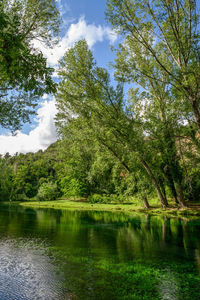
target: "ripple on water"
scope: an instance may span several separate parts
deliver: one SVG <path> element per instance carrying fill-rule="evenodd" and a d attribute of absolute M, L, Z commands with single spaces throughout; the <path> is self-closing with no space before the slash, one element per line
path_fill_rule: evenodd
<path fill-rule="evenodd" d="M 3 300 L 28 300 L 45 299 L 51 300 L 71 299 L 62 291 L 61 279 L 57 273 L 56 266 L 52 262 L 50 258 L 46 255 L 44 242 L 37 240 L 37 247 L 34 240 L 28 239 L 5 239 L 0 240 L 0 299 Z"/>

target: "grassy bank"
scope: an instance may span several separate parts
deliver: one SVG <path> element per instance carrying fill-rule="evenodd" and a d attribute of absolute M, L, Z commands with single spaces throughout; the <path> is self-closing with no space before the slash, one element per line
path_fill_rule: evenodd
<path fill-rule="evenodd" d="M 109 204 L 100 204 L 98 203 L 92 204 L 88 202 L 75 200 L 76 201 L 68 200 L 57 200 L 55 201 L 46 201 L 40 202 L 36 201 L 28 202 L 20 202 L 19 204 L 23 206 L 34 207 L 39 207 L 59 209 L 86 210 L 92 210 L 111 211 L 115 212 L 119 211 L 131 214 L 132 213 L 147 213 L 155 215 L 159 215 L 180 216 L 187 216 L 185 217 L 195 216 L 200 217 L 200 204 L 194 204 L 187 208 L 183 209 L 179 209 L 171 204 L 166 210 L 160 209 L 159 205 L 155 205 L 149 209 L 145 209 L 137 203 Z"/>

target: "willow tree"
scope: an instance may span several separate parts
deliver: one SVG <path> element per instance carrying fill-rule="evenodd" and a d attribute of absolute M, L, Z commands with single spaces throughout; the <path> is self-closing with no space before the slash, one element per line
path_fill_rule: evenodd
<path fill-rule="evenodd" d="M 45 93 L 50 93 L 55 91 L 55 84 L 51 78 L 53 69 L 47 66 L 46 58 L 43 55 L 34 45 L 35 40 L 50 46 L 56 42 L 56 37 L 58 36 L 60 20 L 59 13 L 55 0 L 2 0 L 0 6 L 0 123 L 2 126 L 14 129 L 19 129 L 21 121 L 27 121 L 36 100 Z"/>
<path fill-rule="evenodd" d="M 151 162 L 152 154 L 149 145 L 149 141 L 145 139 L 144 131 L 139 122 L 135 120 L 133 112 L 126 108 L 127 104 L 123 96 L 123 90 L 120 84 L 115 89 L 111 86 L 108 72 L 104 69 L 97 66 L 92 55 L 85 41 L 80 41 L 71 49 L 67 51 L 60 63 L 60 69 L 59 74 L 61 79 L 56 97 L 58 110 L 57 119 L 58 128 L 62 128 L 70 118 L 77 116 L 83 117 L 87 122 L 98 141 L 112 153 L 121 163 L 128 172 L 131 172 L 131 167 L 125 158 L 130 152 L 134 154 L 135 158 L 142 166 L 157 192 L 163 208 L 167 207 L 167 201 L 163 195 L 158 181 L 151 166 Z"/>

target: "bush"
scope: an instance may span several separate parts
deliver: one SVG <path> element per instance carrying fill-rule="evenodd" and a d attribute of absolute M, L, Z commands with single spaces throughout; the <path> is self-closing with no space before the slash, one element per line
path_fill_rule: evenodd
<path fill-rule="evenodd" d="M 11 194 L 10 199 L 9 197 L 9 201 L 28 201 L 29 199 L 26 195 L 25 193 L 17 194 L 13 194 L 15 193 Z"/>
<path fill-rule="evenodd" d="M 54 182 L 45 182 L 39 187 L 37 195 L 37 199 L 40 201 L 49 201 L 54 200 L 56 199 L 58 195 L 58 191 L 57 184 Z"/>
<path fill-rule="evenodd" d="M 65 177 L 64 177 L 60 180 L 60 184 L 61 190 L 64 196 L 69 197 L 79 197 L 84 195 L 86 191 L 86 187 L 85 187 L 84 183 L 83 183 L 79 180 L 75 178 L 72 178 L 68 176 Z"/>
<path fill-rule="evenodd" d="M 98 194 L 94 194 L 88 197 L 88 201 L 91 203 L 104 203 L 103 200 L 103 196 L 102 196 Z"/>
<path fill-rule="evenodd" d="M 91 203 L 105 203 L 103 204 L 110 203 L 114 203 L 123 202 L 120 196 L 114 194 L 106 195 L 94 194 L 88 197 L 88 201 Z"/>

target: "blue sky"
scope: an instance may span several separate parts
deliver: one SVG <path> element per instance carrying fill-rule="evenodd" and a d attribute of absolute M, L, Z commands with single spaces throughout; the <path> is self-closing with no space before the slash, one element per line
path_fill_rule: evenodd
<path fill-rule="evenodd" d="M 88 44 L 93 52 L 95 58 L 99 66 L 108 67 L 109 63 L 114 60 L 114 55 L 110 49 L 110 45 L 116 43 L 117 39 L 116 35 L 111 30 L 105 19 L 106 0 L 57 0 L 58 6 L 63 19 L 63 22 L 61 27 L 60 42 L 54 49 L 48 49 L 37 42 L 34 42 L 35 47 L 39 48 L 47 58 L 48 64 L 56 69 L 58 65 L 58 60 L 61 59 L 66 50 L 73 46 L 75 42 L 83 38 L 87 40 Z M 14 154 L 17 152 L 34 152 L 40 149 L 44 149 L 57 139 L 54 121 L 54 117 L 56 113 L 55 103 L 55 99 L 45 94 L 38 107 L 37 115 L 33 118 L 31 124 L 25 124 L 17 135 L 13 137 L 9 132 L 2 128 L 0 128 L 0 153 L 4 154 L 7 152 Z"/>

